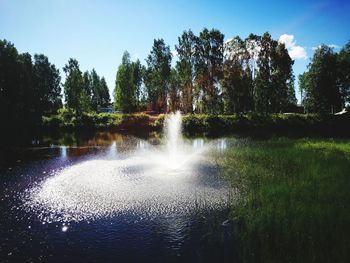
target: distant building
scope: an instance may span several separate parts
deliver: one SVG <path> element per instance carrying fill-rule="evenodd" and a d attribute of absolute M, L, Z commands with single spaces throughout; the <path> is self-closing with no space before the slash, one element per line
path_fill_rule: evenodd
<path fill-rule="evenodd" d="M 114 111 L 112 107 L 106 107 L 104 108 L 99 108 L 98 112 L 101 113 L 113 113 Z"/>
<path fill-rule="evenodd" d="M 334 114 L 335 115 L 343 115 L 348 113 L 347 109 L 345 107 L 343 110 Z"/>

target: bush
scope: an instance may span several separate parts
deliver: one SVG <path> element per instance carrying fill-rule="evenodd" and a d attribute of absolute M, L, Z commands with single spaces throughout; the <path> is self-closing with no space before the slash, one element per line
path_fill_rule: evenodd
<path fill-rule="evenodd" d="M 206 126 L 206 121 L 207 115 L 199 114 L 188 114 L 190 115 L 185 115 L 183 118 L 183 126 L 184 130 L 190 133 L 194 133 L 205 132 L 207 127 Z"/>
<path fill-rule="evenodd" d="M 165 119 L 166 114 L 165 116 L 165 114 L 159 114 L 155 121 L 151 124 L 152 127 L 159 130 L 159 129 L 163 128 L 164 123 Z"/>
<path fill-rule="evenodd" d="M 105 113 L 85 112 L 80 116 L 76 117 L 75 112 L 71 110 L 63 108 L 64 109 L 60 109 L 56 115 L 47 116 L 43 116 L 42 120 L 42 124 L 44 128 L 55 129 L 60 129 L 58 128 L 69 130 L 77 128 L 82 128 L 90 130 L 95 129 L 101 129 L 115 127 L 121 124 L 123 118 L 122 114 Z"/>
<path fill-rule="evenodd" d="M 248 114 L 222 115 L 188 114 L 183 116 L 183 130 L 190 134 L 201 134 L 205 133 L 213 135 L 221 135 L 233 133 L 247 132 L 255 134 L 276 134 L 305 135 L 309 134 L 338 135 L 347 134 L 350 130 L 349 115 L 341 115 L 337 116 L 331 115 L 300 114 L 296 113 L 286 114 L 281 114 L 261 115 L 254 113 L 246 113 Z M 151 116 L 144 113 L 130 114 L 102 113 L 88 112 L 76 117 L 75 111 L 63 108 L 59 110 L 57 114 L 43 117 L 42 122 L 44 128 L 55 129 L 73 129 L 80 128 L 89 130 L 114 128 L 121 129 L 126 129 L 136 127 L 158 130 L 162 129 L 166 115 Z"/>

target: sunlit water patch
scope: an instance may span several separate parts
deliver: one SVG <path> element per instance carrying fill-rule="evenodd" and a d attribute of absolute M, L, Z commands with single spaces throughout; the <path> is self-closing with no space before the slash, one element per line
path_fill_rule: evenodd
<path fill-rule="evenodd" d="M 208 161 L 207 154 L 213 147 L 202 142 L 193 144 L 185 143 L 181 136 L 181 114 L 174 114 L 166 120 L 166 139 L 164 145 L 153 147 L 142 147 L 123 159 L 92 159 L 73 165 L 53 174 L 38 185 L 26 191 L 23 197 L 24 208 L 31 213 L 33 212 L 44 222 L 63 222 L 87 220 L 87 221 L 114 216 L 120 214 L 130 214 L 147 217 L 183 215 L 195 212 L 202 209 L 216 209 L 225 207 L 228 199 L 229 190 L 224 183 L 219 180 L 215 166 Z"/>

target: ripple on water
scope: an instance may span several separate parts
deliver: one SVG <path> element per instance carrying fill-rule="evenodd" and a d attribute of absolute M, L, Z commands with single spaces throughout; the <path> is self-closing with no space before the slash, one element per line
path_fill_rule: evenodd
<path fill-rule="evenodd" d="M 153 150 L 140 152 L 129 158 L 122 160 L 90 160 L 69 167 L 56 173 L 28 191 L 24 197 L 24 206 L 27 211 L 35 212 L 43 222 L 59 222 L 91 220 L 129 213 L 152 217 L 162 215 L 166 216 L 191 213 L 199 209 L 213 209 L 225 206 L 229 189 L 222 183 L 203 183 L 203 176 L 210 177 L 215 176 L 210 169 L 206 171 L 199 169 L 206 161 L 203 156 L 203 150 L 193 150 L 183 148 L 181 153 L 175 153 L 165 154 L 164 150 L 159 151 Z"/>
<path fill-rule="evenodd" d="M 200 145 L 191 145 L 184 143 L 181 134 L 181 113 L 169 114 L 165 122 L 165 145 L 152 150 L 140 150 L 124 160 L 90 160 L 69 167 L 51 176 L 35 187 L 26 192 L 24 199 L 24 208 L 30 212 L 34 211 L 43 222 L 59 222 L 91 220 L 129 213 L 142 216 L 179 215 L 190 213 L 202 208 L 213 209 L 226 205 L 228 190 L 224 185 L 213 179 L 215 172 L 211 169 L 202 169 L 208 165 L 204 157 L 207 147 Z"/>

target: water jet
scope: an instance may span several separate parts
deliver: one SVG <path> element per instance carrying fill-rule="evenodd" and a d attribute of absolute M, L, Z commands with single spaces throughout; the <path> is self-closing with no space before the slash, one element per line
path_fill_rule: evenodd
<path fill-rule="evenodd" d="M 195 145 L 186 143 L 182 136 L 181 127 L 182 115 L 178 112 L 167 115 L 165 122 L 164 133 L 165 143 L 158 146 L 143 147 L 127 156 L 121 156 L 116 159 L 105 159 L 100 156 L 94 156 L 90 159 L 73 165 L 51 175 L 38 185 L 30 189 L 25 196 L 24 206 L 27 210 L 34 211 L 43 222 L 63 222 L 89 220 L 94 220 L 129 213 L 145 217 L 183 215 L 195 212 L 196 209 L 215 209 L 226 204 L 228 188 L 222 183 L 217 180 L 209 180 L 211 183 L 206 183 L 213 174 L 213 170 L 200 168 L 208 164 L 205 153 L 208 147 L 202 143 Z"/>

